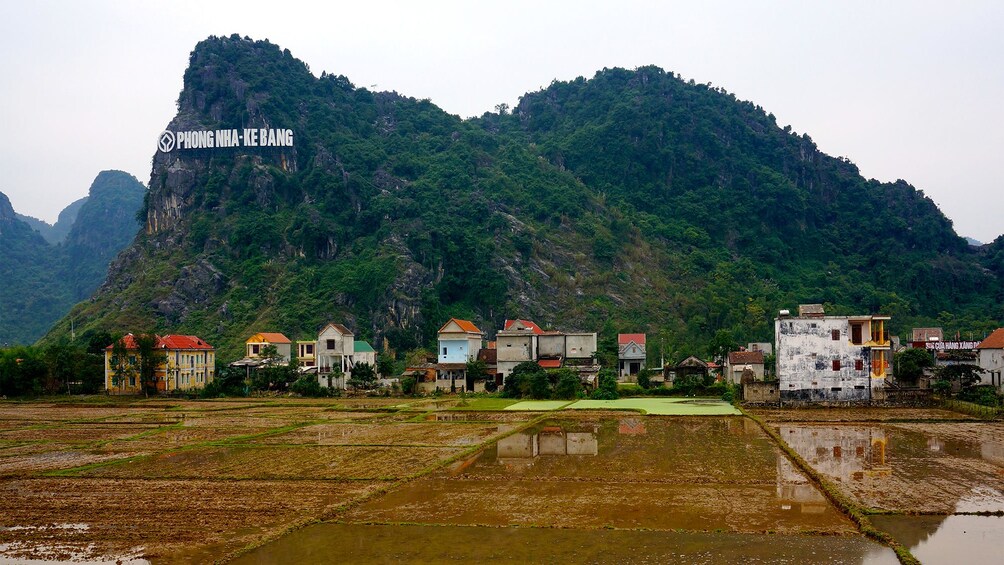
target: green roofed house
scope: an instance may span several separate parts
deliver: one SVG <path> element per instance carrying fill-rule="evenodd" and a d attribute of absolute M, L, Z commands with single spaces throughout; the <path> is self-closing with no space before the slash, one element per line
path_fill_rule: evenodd
<path fill-rule="evenodd" d="M 354 341 L 354 350 L 353 361 L 355 364 L 362 363 L 366 363 L 372 366 L 376 366 L 376 353 L 372 346 L 370 346 L 366 341 Z"/>

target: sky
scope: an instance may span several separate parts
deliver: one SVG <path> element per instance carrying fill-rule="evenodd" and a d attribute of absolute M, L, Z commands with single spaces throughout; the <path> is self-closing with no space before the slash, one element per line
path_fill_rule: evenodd
<path fill-rule="evenodd" d="M 823 152 L 853 160 L 865 177 L 885 181 L 906 180 L 932 198 L 962 234 L 987 243 L 1004 232 L 1004 103 L 1004 2 L 844 1 L 663 1 L 386 1 L 348 2 L 104 1 L 0 0 L 0 187 L 18 212 L 53 222 L 63 207 L 84 195 L 99 170 L 122 169 L 148 184 L 157 137 L 174 115 L 189 54 L 197 42 L 211 35 L 239 34 L 276 43 L 307 63 L 314 74 L 342 74 L 358 86 L 429 99 L 448 112 L 470 118 L 503 103 L 514 106 L 522 94 L 609 67 L 633 68 L 653 64 L 701 83 L 710 83 L 763 107 L 797 132 L 809 134 Z"/>

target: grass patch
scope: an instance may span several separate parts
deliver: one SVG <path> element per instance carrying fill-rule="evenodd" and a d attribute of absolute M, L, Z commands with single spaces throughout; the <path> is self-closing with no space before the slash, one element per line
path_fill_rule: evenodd
<path fill-rule="evenodd" d="M 449 408 L 448 410 L 457 411 L 495 411 L 504 410 L 508 407 L 522 401 L 518 399 L 500 398 L 474 398 L 468 400 L 460 405 Z"/>

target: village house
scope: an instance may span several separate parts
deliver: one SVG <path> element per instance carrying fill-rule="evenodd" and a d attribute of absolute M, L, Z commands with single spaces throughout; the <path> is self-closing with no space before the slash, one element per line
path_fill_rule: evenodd
<path fill-rule="evenodd" d="M 876 315 L 852 316 L 825 316 L 822 304 L 800 305 L 798 317 L 792 317 L 786 309 L 775 319 L 777 372 L 781 401 L 868 401 L 878 397 L 884 398 L 884 380 L 891 375 L 891 342 L 885 327 L 891 317 Z"/>
<path fill-rule="evenodd" d="M 291 340 L 281 333 L 267 332 L 261 332 L 253 335 L 246 341 L 246 359 L 262 359 L 262 354 L 266 347 L 270 346 L 274 346 L 278 355 L 277 362 L 283 364 L 289 363 L 291 356 Z"/>
<path fill-rule="evenodd" d="M 742 384 L 744 374 L 748 374 L 750 378 L 753 382 L 759 382 L 765 380 L 764 363 L 764 353 L 761 351 L 737 351 L 735 352 L 730 352 L 726 359 L 725 370 L 725 377 L 729 383 L 736 384 Z"/>
<path fill-rule="evenodd" d="M 353 364 L 365 363 L 376 368 L 376 353 L 373 347 L 366 341 L 354 341 L 353 352 Z"/>
<path fill-rule="evenodd" d="M 158 392 L 182 391 L 205 387 L 215 377 L 215 348 L 197 336 L 183 335 L 155 336 L 154 349 L 165 355 L 155 371 L 156 387 Z M 124 359 L 116 358 L 115 343 L 105 348 L 105 389 L 112 394 L 138 394 L 143 392 L 140 374 L 139 346 L 133 334 L 128 334 L 120 340 L 126 355 Z"/>
<path fill-rule="evenodd" d="M 460 386 L 469 391 L 475 391 L 475 384 L 472 379 L 468 379 L 466 368 L 469 361 L 474 361 L 482 347 L 484 333 L 475 325 L 471 321 L 452 318 L 438 330 L 438 380 L 437 387 L 446 390 L 455 391 L 459 382 Z"/>
<path fill-rule="evenodd" d="M 709 363 L 702 360 L 695 356 L 689 356 L 676 365 L 670 365 L 664 366 L 663 373 L 664 383 L 671 384 L 681 380 L 687 380 L 691 378 L 696 378 L 703 381 L 709 374 Z"/>
<path fill-rule="evenodd" d="M 631 382 L 637 381 L 635 376 L 646 367 L 646 334 L 618 334 L 618 355 L 619 369 L 618 373 L 621 378 Z"/>
<path fill-rule="evenodd" d="M 510 374 L 515 366 L 523 362 L 538 360 L 538 336 L 544 332 L 534 322 L 527 320 L 506 320 L 503 329 L 496 334 L 497 368 L 499 374 L 503 379 Z"/>
<path fill-rule="evenodd" d="M 353 364 L 354 348 L 354 333 L 343 325 L 335 323 L 329 323 L 318 332 L 315 350 L 316 362 L 319 374 L 336 373 L 340 372 L 344 375 L 350 372 Z M 326 384 L 326 379 L 321 380 Z"/>
<path fill-rule="evenodd" d="M 296 341 L 297 351 L 297 361 L 301 370 L 308 369 L 316 367 L 316 359 L 315 355 L 316 341 Z"/>
<path fill-rule="evenodd" d="M 977 346 L 979 367 L 985 372 L 981 375 L 981 384 L 987 384 L 995 386 L 999 390 L 1004 390 L 1004 380 L 1001 379 L 1004 372 L 1004 328 L 997 328 Z"/>

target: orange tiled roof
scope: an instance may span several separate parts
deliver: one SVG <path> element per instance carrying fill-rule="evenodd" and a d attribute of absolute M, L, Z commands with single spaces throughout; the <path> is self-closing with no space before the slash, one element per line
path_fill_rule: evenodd
<path fill-rule="evenodd" d="M 641 345 L 645 345 L 646 341 L 646 334 L 618 334 L 618 345 L 625 345 L 633 341 L 637 344 Z"/>
<path fill-rule="evenodd" d="M 504 330 L 509 330 L 511 326 L 517 322 L 517 321 L 527 328 L 535 334 L 540 334 L 544 331 L 536 324 L 533 321 L 520 319 L 518 320 L 512 320 L 506 319 L 504 326 Z"/>
<path fill-rule="evenodd" d="M 290 339 L 281 333 L 260 332 L 251 337 L 253 338 L 256 336 L 260 336 L 263 340 L 273 344 L 287 344 L 291 343 Z M 250 337 L 248 341 L 250 341 Z"/>
<path fill-rule="evenodd" d="M 163 347 L 167 349 L 190 349 L 211 350 L 215 348 L 197 336 L 187 335 L 167 335 L 160 338 Z"/>
<path fill-rule="evenodd" d="M 215 348 L 197 336 L 185 335 L 173 335 L 155 336 L 155 348 L 175 350 L 182 349 L 188 349 L 211 350 Z M 130 333 L 124 336 L 121 340 L 127 350 L 131 350 L 138 349 L 138 344 L 134 335 Z M 105 350 L 113 350 L 114 344 L 107 346 Z"/>
<path fill-rule="evenodd" d="M 1004 349 L 1004 328 L 998 328 L 992 332 L 989 336 L 978 345 L 976 349 Z"/>
<path fill-rule="evenodd" d="M 444 326 L 440 328 L 439 332 L 443 332 L 446 327 L 452 322 L 455 322 L 464 332 L 482 333 L 480 329 L 475 326 L 471 321 L 454 318 L 451 318 Z"/>
<path fill-rule="evenodd" d="M 734 365 L 757 364 L 764 364 L 764 356 L 762 351 L 737 351 L 729 353 L 729 364 Z"/>

